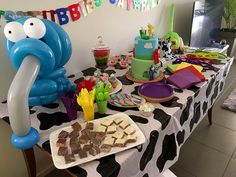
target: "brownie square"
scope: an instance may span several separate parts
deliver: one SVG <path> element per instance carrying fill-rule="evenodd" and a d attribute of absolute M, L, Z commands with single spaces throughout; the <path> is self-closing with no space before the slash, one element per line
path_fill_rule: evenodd
<path fill-rule="evenodd" d="M 58 137 L 59 139 L 66 138 L 68 137 L 69 133 L 66 131 L 62 130 L 59 134 Z"/>
<path fill-rule="evenodd" d="M 96 146 L 100 146 L 101 145 L 101 141 L 98 139 L 93 138 L 92 140 L 91 138 L 91 143 Z"/>
<path fill-rule="evenodd" d="M 79 136 L 79 131 L 75 130 L 73 130 L 69 135 L 70 138 L 77 137 Z"/>
<path fill-rule="evenodd" d="M 66 164 L 71 163 L 76 161 L 75 158 L 76 157 L 72 154 L 67 154 L 63 157 L 65 158 L 65 162 Z"/>
<path fill-rule="evenodd" d="M 76 131 L 80 131 L 82 129 L 81 125 L 77 122 L 75 122 L 75 123 L 71 125 L 73 130 Z"/>
<path fill-rule="evenodd" d="M 69 142 L 70 146 L 74 144 L 79 144 L 79 141 L 78 137 L 75 137 L 71 138 Z"/>
<path fill-rule="evenodd" d="M 82 144 L 87 144 L 89 140 L 89 139 L 87 135 L 81 135 L 79 138 L 79 143 Z"/>
<path fill-rule="evenodd" d="M 94 126 L 94 123 L 93 122 L 89 122 L 86 124 L 86 128 L 90 130 L 93 130 Z"/>
<path fill-rule="evenodd" d="M 82 149 L 81 148 L 80 144 L 73 144 L 69 147 L 71 147 L 71 150 L 72 154 L 77 154 L 80 152 L 78 151 Z"/>
<path fill-rule="evenodd" d="M 92 147 L 92 145 L 88 144 L 90 145 L 84 145 L 83 150 L 85 151 L 89 151 Z"/>
<path fill-rule="evenodd" d="M 81 159 L 88 157 L 87 156 L 87 151 L 85 151 L 81 149 L 82 150 L 79 150 L 78 154 Z"/>
<path fill-rule="evenodd" d="M 59 147 L 58 152 L 58 156 L 66 156 L 64 155 L 68 154 L 68 148 L 66 147 Z"/>
<path fill-rule="evenodd" d="M 66 145 L 66 139 L 65 138 L 61 138 L 57 140 L 56 145 L 58 147 L 65 147 Z"/>

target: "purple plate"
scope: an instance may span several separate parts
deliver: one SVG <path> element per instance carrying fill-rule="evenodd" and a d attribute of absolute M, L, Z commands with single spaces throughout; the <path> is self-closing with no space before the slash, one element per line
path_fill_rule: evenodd
<path fill-rule="evenodd" d="M 156 83 L 148 83 L 142 84 L 139 88 L 139 93 L 144 96 L 151 98 L 158 99 L 166 98 L 172 96 L 173 94 L 173 88 L 170 86 L 168 84 L 155 82 Z"/>

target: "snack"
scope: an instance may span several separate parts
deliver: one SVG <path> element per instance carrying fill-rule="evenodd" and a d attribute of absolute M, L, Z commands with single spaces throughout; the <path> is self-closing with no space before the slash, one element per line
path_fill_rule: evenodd
<path fill-rule="evenodd" d="M 86 127 L 88 130 L 93 130 L 94 126 L 94 123 L 92 122 L 87 122 Z"/>
<path fill-rule="evenodd" d="M 78 131 L 80 131 L 82 129 L 81 125 L 77 122 L 75 122 L 75 123 L 71 125 L 73 130 Z"/>
<path fill-rule="evenodd" d="M 70 146 L 72 154 L 78 154 L 81 149 L 81 148 L 80 144 L 71 144 Z"/>
<path fill-rule="evenodd" d="M 82 159 L 87 157 L 87 151 L 85 151 L 81 149 L 82 150 L 79 150 L 78 154 L 81 160 Z"/>
<path fill-rule="evenodd" d="M 59 147 L 58 152 L 58 156 L 66 156 L 64 155 L 68 154 L 68 148 L 66 147 Z"/>
<path fill-rule="evenodd" d="M 119 125 L 119 127 L 121 127 L 123 129 L 127 128 L 130 124 L 126 121 L 122 121 Z"/>
<path fill-rule="evenodd" d="M 111 84 L 113 88 L 116 88 L 118 84 L 118 82 L 114 74 L 111 74 L 108 80 Z"/>
<path fill-rule="evenodd" d="M 114 142 L 114 146 L 119 147 L 125 147 L 126 146 L 126 142 L 127 142 L 126 138 L 121 138 L 123 139 L 116 139 L 115 144 Z"/>
<path fill-rule="evenodd" d="M 95 131 L 98 132 L 100 132 L 105 133 L 107 128 L 107 127 L 101 125 L 97 127 L 96 127 Z"/>
<path fill-rule="evenodd" d="M 137 139 L 136 135 L 128 135 L 127 138 L 127 143 L 134 143 L 138 140 Z"/>
<path fill-rule="evenodd" d="M 59 133 L 58 138 L 60 139 L 67 138 L 69 135 L 70 134 L 66 131 L 63 130 Z"/>
<path fill-rule="evenodd" d="M 125 134 L 130 135 L 131 135 L 135 133 L 135 129 L 131 126 L 129 126 L 124 130 Z"/>
<path fill-rule="evenodd" d="M 106 119 L 102 120 L 100 124 L 107 127 L 111 125 L 113 122 L 113 120 L 109 119 Z"/>
<path fill-rule="evenodd" d="M 113 146 L 115 140 L 116 139 L 112 137 L 108 137 L 104 139 L 106 140 L 103 141 L 103 144 L 111 146 Z"/>
<path fill-rule="evenodd" d="M 123 122 L 124 119 L 120 117 L 118 119 L 117 117 L 114 121 L 115 124 L 118 125 L 122 122 Z"/>
<path fill-rule="evenodd" d="M 102 145 L 100 150 L 102 151 L 100 152 L 109 153 L 110 152 L 112 147 L 109 145 L 104 144 Z"/>
<path fill-rule="evenodd" d="M 79 138 L 79 143 L 82 144 L 86 144 L 89 140 L 88 136 L 86 135 L 81 135 Z"/>
<path fill-rule="evenodd" d="M 120 131 L 115 132 L 112 136 L 113 138 L 120 139 L 124 137 L 124 133 Z"/>
<path fill-rule="evenodd" d="M 69 163 L 75 162 L 75 156 L 72 154 L 67 154 L 63 157 L 65 158 L 65 162 L 66 164 Z"/>
<path fill-rule="evenodd" d="M 69 135 L 70 138 L 77 137 L 79 136 L 79 131 L 75 130 L 73 130 Z"/>
<path fill-rule="evenodd" d="M 66 143 L 66 139 L 64 138 L 59 138 L 56 143 L 56 146 L 59 147 L 65 147 Z"/>
<path fill-rule="evenodd" d="M 112 126 L 108 126 L 107 131 L 108 134 L 111 134 L 116 132 L 117 130 L 117 129 L 116 125 L 110 125 Z"/>

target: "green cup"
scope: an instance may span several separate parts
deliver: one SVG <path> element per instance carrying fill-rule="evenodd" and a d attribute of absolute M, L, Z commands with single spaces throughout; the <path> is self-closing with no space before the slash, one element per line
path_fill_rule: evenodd
<path fill-rule="evenodd" d="M 105 114 L 107 109 L 107 100 L 105 101 L 98 101 L 97 103 L 98 109 L 98 113 L 103 114 Z"/>

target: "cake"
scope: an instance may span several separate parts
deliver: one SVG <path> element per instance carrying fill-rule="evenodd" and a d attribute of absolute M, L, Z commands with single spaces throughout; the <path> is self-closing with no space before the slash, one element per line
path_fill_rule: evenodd
<path fill-rule="evenodd" d="M 158 38 L 152 34 L 151 33 L 149 29 L 148 31 L 149 33 L 147 37 L 146 33 L 146 30 L 141 29 L 143 30 L 140 30 L 140 36 L 135 37 L 134 57 L 132 58 L 131 63 L 131 73 L 130 73 L 133 78 L 140 80 L 153 80 L 158 77 L 160 76 L 159 66 L 160 68 L 159 59 L 158 42 Z"/>

